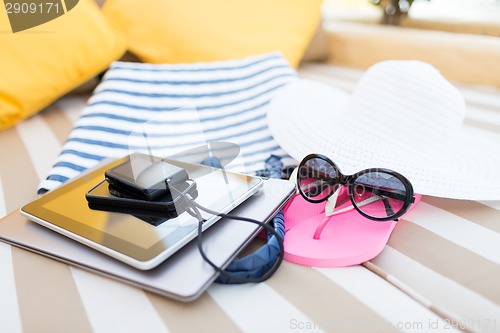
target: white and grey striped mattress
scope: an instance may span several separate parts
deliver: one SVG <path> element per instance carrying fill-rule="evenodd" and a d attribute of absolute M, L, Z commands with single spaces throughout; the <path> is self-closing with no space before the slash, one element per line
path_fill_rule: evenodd
<path fill-rule="evenodd" d="M 378 257 L 362 266 L 338 269 L 316 269 L 285 263 L 270 280 L 256 285 L 213 285 L 198 301 L 183 304 L 5 244 L 0 242 L 0 332 L 233 332 L 237 331 L 254 332 L 454 332 L 452 321 L 472 332 L 500 332 L 500 202 L 461 201 L 424 197 L 422 202 L 398 224 L 385 249 Z M 37 185 L 46 177 L 85 105 L 87 96 L 64 98 L 39 114 L 0 134 L 0 217 L 14 211 L 10 218 L 19 218 L 15 209 L 36 197 Z M 466 124 L 485 132 L 497 132 L 500 138 L 500 90 L 458 85 L 469 105 Z M 361 75 L 359 71 L 323 65 L 305 65 L 298 71 L 301 76 L 325 82 L 349 91 Z"/>

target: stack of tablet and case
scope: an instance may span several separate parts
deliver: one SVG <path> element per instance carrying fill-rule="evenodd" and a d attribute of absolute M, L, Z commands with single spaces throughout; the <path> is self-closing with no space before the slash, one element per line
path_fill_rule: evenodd
<path fill-rule="evenodd" d="M 155 292 L 178 300 L 187 301 L 195 299 L 217 278 L 217 273 L 205 263 L 192 239 L 196 237 L 196 224 L 184 213 L 156 227 L 128 214 L 90 211 L 84 194 L 103 179 L 105 170 L 122 162 L 121 160 L 88 173 L 54 191 L 50 192 L 22 209 L 22 214 L 39 224 L 32 223 L 15 212 L 0 221 L 0 239 L 13 245 Z M 199 196 L 196 200 L 210 208 L 268 222 L 279 211 L 294 192 L 294 185 L 286 181 L 274 179 L 265 180 L 238 174 L 227 173 L 222 170 L 203 166 L 178 162 L 196 182 Z M 253 224 L 223 219 L 215 223 L 220 218 L 207 216 L 206 228 L 214 225 L 204 232 L 204 248 L 211 260 L 224 268 L 259 232 L 259 227 Z"/>

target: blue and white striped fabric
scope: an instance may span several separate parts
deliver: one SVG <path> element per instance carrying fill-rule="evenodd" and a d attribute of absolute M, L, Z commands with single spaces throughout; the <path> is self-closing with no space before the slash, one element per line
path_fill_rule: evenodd
<path fill-rule="evenodd" d="M 242 156 L 232 167 L 243 173 L 263 169 L 265 159 L 271 154 L 289 158 L 274 140 L 268 128 L 266 118 L 267 106 L 276 91 L 298 76 L 280 54 L 274 53 L 237 60 L 206 63 L 163 65 L 117 62 L 113 63 L 90 99 L 88 105 L 83 111 L 46 180 L 40 184 L 39 193 L 51 190 L 107 157 L 122 157 L 134 151 L 151 152 L 155 155 L 165 157 L 186 149 L 212 141 L 225 141 L 234 143 L 240 146 Z"/>

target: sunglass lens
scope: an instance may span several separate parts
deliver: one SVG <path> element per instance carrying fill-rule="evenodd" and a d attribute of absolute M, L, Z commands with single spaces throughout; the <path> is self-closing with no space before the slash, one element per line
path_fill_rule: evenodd
<path fill-rule="evenodd" d="M 381 171 L 375 171 L 362 174 L 355 179 L 352 185 L 353 199 L 357 207 L 365 214 L 373 218 L 390 220 L 394 216 L 401 212 L 404 209 L 408 194 L 408 190 L 403 182 L 393 174 Z"/>
<path fill-rule="evenodd" d="M 326 199 L 330 194 L 334 192 L 334 189 L 337 183 L 337 179 L 338 175 L 335 167 L 327 161 L 318 157 L 313 157 L 301 163 L 298 172 L 298 185 L 302 194 L 307 199 L 313 202 L 320 202 Z"/>

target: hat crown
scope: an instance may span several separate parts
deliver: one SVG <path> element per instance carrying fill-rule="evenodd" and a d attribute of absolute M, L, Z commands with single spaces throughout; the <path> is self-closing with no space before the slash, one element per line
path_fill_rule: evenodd
<path fill-rule="evenodd" d="M 352 174 L 366 168 L 383 168 L 395 170 L 408 178 L 413 186 L 415 193 L 457 199 L 482 200 L 500 200 L 500 180 L 497 174 L 500 158 L 500 140 L 498 135 L 469 126 L 461 126 L 465 113 L 465 103 L 460 93 L 429 65 L 414 61 L 388 61 L 372 67 L 361 79 L 351 95 L 327 85 L 303 79 L 290 83 L 273 98 L 268 110 L 269 127 L 275 139 L 295 159 L 300 160 L 308 154 L 315 152 L 328 156 L 337 164 L 344 174 Z"/>
<path fill-rule="evenodd" d="M 349 112 L 347 121 L 351 121 L 353 126 L 370 132 L 389 142 L 400 145 L 419 154 L 425 153 L 429 157 L 438 158 L 448 154 L 457 136 L 465 115 L 465 103 L 461 94 L 431 65 L 418 61 L 384 61 L 371 67 L 361 79 L 353 91 L 347 106 Z"/>

